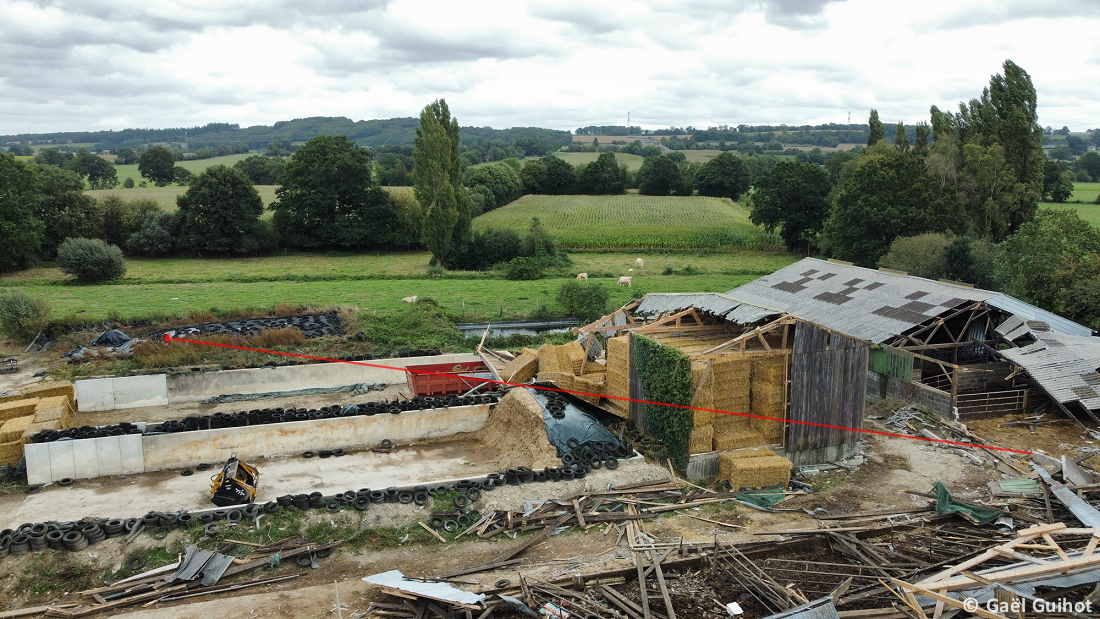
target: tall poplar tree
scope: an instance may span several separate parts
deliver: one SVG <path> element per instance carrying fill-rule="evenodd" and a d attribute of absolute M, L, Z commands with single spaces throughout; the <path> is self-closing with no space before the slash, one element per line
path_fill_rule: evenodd
<path fill-rule="evenodd" d="M 884 136 L 884 125 L 880 120 L 877 110 L 871 109 L 868 123 L 869 127 L 869 131 L 867 145 L 870 146 L 875 144 L 882 140 Z"/>
<path fill-rule="evenodd" d="M 459 153 L 459 127 L 456 119 L 452 119 L 445 100 L 439 99 L 425 107 L 420 116 L 421 127 L 417 128 L 413 156 L 414 163 L 413 178 L 414 193 L 424 213 L 423 240 L 432 254 L 431 263 L 446 266 L 468 238 L 471 218 L 470 199 L 462 184 L 462 168 Z"/>

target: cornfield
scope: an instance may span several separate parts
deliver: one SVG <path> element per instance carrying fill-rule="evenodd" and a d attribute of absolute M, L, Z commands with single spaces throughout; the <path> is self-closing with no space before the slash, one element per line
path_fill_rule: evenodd
<path fill-rule="evenodd" d="M 542 225 L 562 247 L 580 249 L 615 248 L 625 249 L 642 248 L 660 249 L 733 247 L 757 250 L 775 250 L 782 246 L 778 236 L 750 223 L 747 211 L 741 206 L 727 199 L 706 197 L 672 197 L 632 195 L 602 196 L 570 195 L 566 196 L 526 195 L 512 203 L 474 219 L 475 228 L 512 228 L 523 233 L 529 225 L 532 217 L 538 217 Z"/>

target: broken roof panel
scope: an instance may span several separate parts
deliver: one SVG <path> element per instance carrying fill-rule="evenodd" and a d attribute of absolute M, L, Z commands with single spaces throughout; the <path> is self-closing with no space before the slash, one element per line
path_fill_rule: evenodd
<path fill-rule="evenodd" d="M 1052 397 L 1062 404 L 1079 400 L 1089 410 L 1100 409 L 1100 396 L 1093 387 L 1100 379 L 1096 372 L 1100 365 L 1100 338 L 1071 335 L 1052 330 L 1048 331 L 1038 331 L 1030 325 L 1028 331 L 1037 340 L 1032 344 L 1019 348 L 1011 348 L 998 351 L 1001 356 L 1021 367 Z"/>
<path fill-rule="evenodd" d="M 998 293 L 888 272 L 808 258 L 725 293 L 724 297 L 755 306 L 771 308 L 858 338 L 878 343 L 887 341 L 950 310 L 971 302 L 984 301 Z M 802 275 L 812 269 L 818 271 L 811 277 Z"/>
<path fill-rule="evenodd" d="M 472 593 L 452 586 L 442 582 L 425 582 L 418 580 L 406 579 L 398 569 L 361 578 L 363 581 L 380 586 L 398 590 L 423 597 L 465 605 L 482 605 L 485 599 L 485 595 Z"/>
<path fill-rule="evenodd" d="M 839 617 L 831 597 L 824 597 L 768 617 L 765 619 L 838 619 Z"/>
<path fill-rule="evenodd" d="M 987 304 L 1012 314 L 1028 321 L 1041 321 L 1047 323 L 1051 329 L 1068 334 L 1088 337 L 1092 335 L 1092 329 L 1010 296 L 1002 294 L 998 294 L 985 300 Z"/>
<path fill-rule="evenodd" d="M 777 316 L 783 313 L 769 308 L 742 302 L 720 293 L 650 293 L 645 296 L 634 312 L 638 314 L 651 315 L 670 314 L 690 308 L 695 308 L 733 323 L 744 325 L 753 324 L 768 317 Z"/>

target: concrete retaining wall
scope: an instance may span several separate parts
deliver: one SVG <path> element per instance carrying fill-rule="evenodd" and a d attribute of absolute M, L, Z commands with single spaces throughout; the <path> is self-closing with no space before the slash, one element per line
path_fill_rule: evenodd
<path fill-rule="evenodd" d="M 29 484 L 44 484 L 66 478 L 81 479 L 103 476 L 144 473 L 143 438 L 140 434 L 122 436 L 26 444 L 25 451 L 28 479 Z"/>
<path fill-rule="evenodd" d="M 97 411 L 192 402 L 220 395 L 262 393 L 303 389 L 337 387 L 361 383 L 401 384 L 406 382 L 406 373 L 400 369 L 410 365 L 458 363 L 481 360 L 476 354 L 458 354 L 373 360 L 368 362 L 342 363 L 337 362 L 283 367 L 231 370 L 167 376 L 163 374 L 113 378 L 80 380 L 74 384 L 78 411 Z M 384 367 L 369 367 L 362 363 Z"/>
<path fill-rule="evenodd" d="M 143 439 L 144 462 L 146 471 L 192 466 L 205 462 L 223 462 L 233 454 L 244 459 L 280 454 L 292 454 L 323 449 L 349 448 L 366 446 L 375 447 L 382 439 L 390 439 L 397 443 L 450 436 L 454 434 L 480 430 L 488 420 L 488 405 L 404 412 L 396 415 L 386 414 L 206 430 L 147 436 Z"/>
<path fill-rule="evenodd" d="M 406 382 L 405 371 L 360 365 L 367 363 L 372 365 L 402 368 L 411 365 L 455 363 L 481 361 L 477 355 L 468 353 L 420 357 L 381 359 L 351 363 L 325 363 L 295 366 L 233 370 L 177 375 L 167 378 L 168 398 L 173 404 L 200 400 L 217 395 L 257 393 L 315 388 L 336 387 L 360 383 L 374 383 L 393 384 Z"/>
<path fill-rule="evenodd" d="M 165 374 L 112 378 L 79 380 L 74 383 L 75 397 L 80 411 L 96 411 L 162 405 L 168 405 L 168 389 Z"/>
<path fill-rule="evenodd" d="M 873 371 L 868 371 L 868 377 L 866 393 L 868 398 L 876 400 L 886 398 L 898 399 L 948 419 L 952 417 L 952 401 L 949 393 L 915 382 L 910 382 L 888 377 Z"/>
<path fill-rule="evenodd" d="M 281 454 L 293 454 L 324 449 L 374 447 L 385 438 L 400 444 L 419 440 L 439 438 L 481 430 L 489 419 L 489 405 L 480 405 L 404 412 L 397 415 L 385 414 L 205 430 L 148 436 L 134 435 L 28 444 L 25 448 L 29 484 L 44 484 L 67 478 L 78 479 L 189 467 L 202 463 L 220 464 L 234 454 L 244 459 Z"/>

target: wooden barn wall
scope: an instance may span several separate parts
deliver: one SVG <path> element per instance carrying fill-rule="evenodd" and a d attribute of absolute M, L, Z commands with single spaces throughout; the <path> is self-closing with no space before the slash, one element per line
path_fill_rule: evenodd
<path fill-rule="evenodd" d="M 629 417 L 630 421 L 634 424 L 635 428 L 642 432 L 646 432 L 645 417 L 645 405 L 639 402 L 643 397 L 641 383 L 638 377 L 636 367 L 633 361 L 634 357 L 634 333 L 630 332 L 628 341 L 630 345 L 628 349 L 629 385 L 629 397 L 631 400 L 628 404 Z"/>
<path fill-rule="evenodd" d="M 866 343 L 799 321 L 795 329 L 791 377 L 790 420 L 786 450 L 788 458 L 796 465 L 805 465 L 846 458 L 858 454 L 860 436 L 858 432 L 802 424 L 798 421 L 825 424 L 847 428 L 860 428 L 863 418 L 869 354 L 869 348 Z"/>

